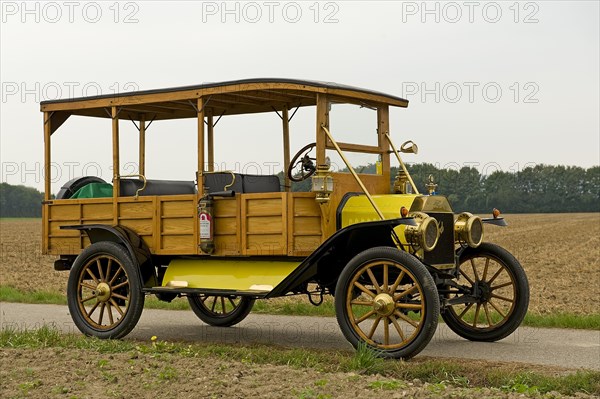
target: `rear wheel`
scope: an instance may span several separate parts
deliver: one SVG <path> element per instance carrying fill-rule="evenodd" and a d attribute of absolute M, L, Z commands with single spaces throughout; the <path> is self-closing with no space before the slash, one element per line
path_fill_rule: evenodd
<path fill-rule="evenodd" d="M 194 313 L 203 321 L 212 326 L 216 326 L 227 327 L 232 326 L 242 321 L 250 312 L 254 303 L 254 299 L 232 295 L 224 296 L 200 294 L 198 295 L 188 295 L 188 301 Z"/>
<path fill-rule="evenodd" d="M 69 311 L 75 324 L 82 333 L 104 339 L 113 338 L 120 338 L 128 334 L 136 325 L 141 315 L 144 304 L 144 296 L 141 290 L 141 284 L 138 270 L 126 250 L 120 245 L 113 242 L 98 242 L 87 247 L 76 259 L 69 275 L 67 295 Z"/>
<path fill-rule="evenodd" d="M 375 247 L 362 252 L 353 258 L 341 273 L 336 288 L 335 304 L 337 320 L 344 335 L 353 346 L 357 347 L 361 342 L 373 349 L 382 357 L 401 358 L 410 358 L 419 353 L 429 342 L 433 336 L 437 327 L 439 312 L 439 299 L 433 279 L 423 264 L 411 255 L 391 247 Z"/>
<path fill-rule="evenodd" d="M 494 244 L 485 243 L 476 248 L 468 248 L 461 254 L 459 262 L 460 266 L 458 283 L 463 295 L 454 294 L 449 296 L 449 301 L 463 302 L 445 308 L 442 316 L 449 328 L 462 337 L 474 341 L 496 341 L 506 337 L 516 330 L 521 323 L 527 311 L 529 302 L 529 287 L 527 277 L 521 265 L 509 252 Z"/>

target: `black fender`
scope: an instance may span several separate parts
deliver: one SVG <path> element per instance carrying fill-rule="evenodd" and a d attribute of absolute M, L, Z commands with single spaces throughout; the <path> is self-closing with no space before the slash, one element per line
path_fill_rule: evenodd
<path fill-rule="evenodd" d="M 61 229 L 70 230 L 78 230 L 85 233 L 89 238 L 92 244 L 103 241 L 111 241 L 123 245 L 126 249 L 134 262 L 139 266 L 141 281 L 144 287 L 153 287 L 157 285 L 158 279 L 156 273 L 156 269 L 153 264 L 150 250 L 144 241 L 132 230 L 123 226 L 114 226 L 99 224 L 91 224 L 87 225 L 79 225 L 61 226 Z"/>
<path fill-rule="evenodd" d="M 496 217 L 498 218 L 483 218 L 482 221 L 484 223 L 490 224 L 502 227 L 508 226 L 508 224 L 505 220 L 505 219 L 501 217 Z"/>
<path fill-rule="evenodd" d="M 369 248 L 380 246 L 396 247 L 393 236 L 393 229 L 399 225 L 417 225 L 413 218 L 399 218 L 395 219 L 358 223 L 351 225 L 337 231 L 317 248 L 312 254 L 305 258 L 301 264 L 266 296 L 266 298 L 281 296 L 289 292 L 303 292 L 303 288 L 308 281 L 315 280 L 323 287 L 328 289 L 333 295 L 338 276 L 345 265 L 357 254 Z"/>

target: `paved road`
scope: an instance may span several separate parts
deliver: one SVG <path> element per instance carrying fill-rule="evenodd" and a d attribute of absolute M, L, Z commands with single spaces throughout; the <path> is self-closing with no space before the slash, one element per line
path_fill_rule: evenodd
<path fill-rule="evenodd" d="M 290 347 L 323 348 L 341 350 L 352 350 L 341 333 L 335 319 L 326 317 L 282 316 L 251 314 L 235 328 L 218 328 L 205 325 L 190 311 L 170 311 L 145 309 L 137 326 L 127 338 L 132 339 L 149 340 L 154 334 L 162 340 L 175 341 L 237 343 L 259 343 Z M 554 329 L 520 328 L 512 335 L 497 343 L 479 343 L 466 341 L 449 330 L 444 324 L 440 324 L 434 338 L 421 355 L 436 357 L 452 357 L 526 363 L 574 368 L 600 369 L 600 331 Z M 3 329 L 9 326 L 22 330 L 36 328 L 44 324 L 52 324 L 66 332 L 78 332 L 71 320 L 67 306 L 0 303 L 0 324 Z"/>

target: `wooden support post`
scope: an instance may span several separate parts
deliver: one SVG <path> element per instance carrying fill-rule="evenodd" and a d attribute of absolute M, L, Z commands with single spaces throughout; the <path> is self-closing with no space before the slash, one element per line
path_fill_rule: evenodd
<path fill-rule="evenodd" d="M 204 118 L 205 114 L 204 109 L 204 102 L 203 98 L 198 98 L 197 103 L 197 123 L 198 129 L 197 136 L 197 146 L 198 166 L 197 164 L 198 193 L 200 197 L 203 196 L 203 188 L 204 156 L 204 130 L 205 132 L 204 123 Z"/>
<path fill-rule="evenodd" d="M 118 111 L 116 106 L 111 107 L 112 127 L 112 136 L 113 164 L 113 198 L 119 197 L 120 193 L 120 176 L 119 169 L 120 171 L 119 148 L 119 126 Z"/>
<path fill-rule="evenodd" d="M 291 183 L 288 176 L 287 169 L 290 163 L 290 151 L 289 122 L 288 109 L 287 104 L 283 109 L 282 113 L 283 133 L 283 143 L 284 165 L 284 183 L 286 192 L 291 192 Z"/>
<path fill-rule="evenodd" d="M 389 107 L 386 105 L 380 105 L 377 110 L 377 124 L 378 144 L 380 151 L 382 167 L 382 175 L 386 176 L 387 174 L 389 180 L 390 162 L 390 155 L 389 151 L 390 149 L 389 142 L 385 136 L 386 133 L 389 133 Z"/>
<path fill-rule="evenodd" d="M 329 129 L 329 117 L 328 119 L 329 106 L 327 97 L 325 94 L 317 93 L 317 99 L 316 104 L 317 108 L 316 123 L 316 144 L 317 166 L 325 164 L 325 156 L 326 138 L 326 134 L 322 128 L 322 125 Z"/>
<path fill-rule="evenodd" d="M 139 140 L 139 167 L 138 165 L 139 174 L 145 176 L 145 137 L 146 129 L 145 118 L 145 114 L 141 114 L 140 117 Z"/>
<path fill-rule="evenodd" d="M 208 171 L 214 171 L 214 148 L 213 133 L 214 127 L 212 110 L 208 109 L 206 113 L 207 117 L 207 123 L 208 127 L 207 131 L 208 139 L 207 137 L 208 155 L 208 165 L 207 167 Z"/>
<path fill-rule="evenodd" d="M 51 152 L 51 112 L 43 112 L 44 122 L 44 188 L 44 200 L 46 201 L 50 200 L 51 194 Z"/>

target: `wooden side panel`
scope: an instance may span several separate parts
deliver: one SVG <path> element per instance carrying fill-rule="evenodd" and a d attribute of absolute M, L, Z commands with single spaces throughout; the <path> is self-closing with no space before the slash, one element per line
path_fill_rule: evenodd
<path fill-rule="evenodd" d="M 155 231 L 156 217 L 155 215 L 156 197 L 140 197 L 137 199 L 132 197 L 128 198 L 120 198 L 118 202 L 118 224 L 131 229 L 137 233 L 148 246 L 153 254 L 156 250 L 155 241 Z"/>
<path fill-rule="evenodd" d="M 242 255 L 287 255 L 287 197 L 286 193 L 258 193 L 256 194 L 242 194 L 241 199 L 242 205 L 241 210 L 242 232 Z"/>
<path fill-rule="evenodd" d="M 159 241 L 155 254 L 197 254 L 198 250 L 196 214 L 196 195 L 187 195 L 185 196 L 173 196 L 157 197 L 158 223 L 156 227 L 157 234 Z"/>
<path fill-rule="evenodd" d="M 60 230 L 63 225 L 97 224 L 114 225 L 116 220 L 118 225 L 130 228 L 143 238 L 153 254 L 198 254 L 198 234 L 196 204 L 196 195 L 171 196 L 121 197 L 115 203 L 112 198 L 54 200 L 51 204 L 45 205 L 44 226 L 45 236 L 43 242 L 45 253 L 56 255 L 75 255 L 91 243 L 86 235 L 75 230 Z"/>
<path fill-rule="evenodd" d="M 213 255 L 218 256 L 237 255 L 241 255 L 241 231 L 240 212 L 241 196 L 239 194 L 234 198 L 216 198 L 214 202 L 213 218 L 214 222 L 214 232 L 215 250 Z"/>
<path fill-rule="evenodd" d="M 315 250 L 322 242 L 321 213 L 319 206 L 316 202 L 314 193 L 290 193 L 288 200 L 288 255 L 293 256 L 307 256 Z"/>

